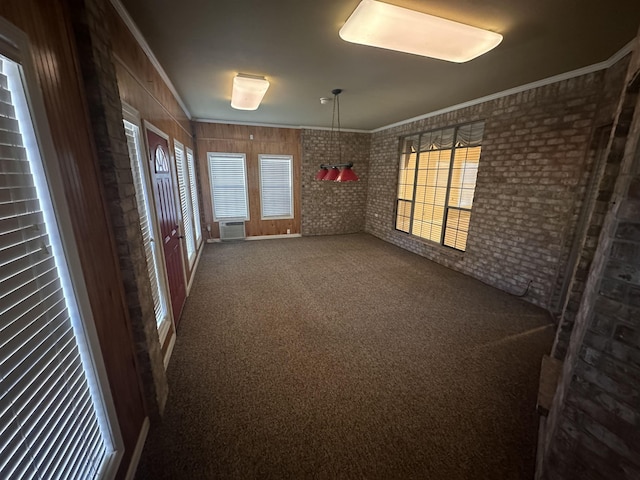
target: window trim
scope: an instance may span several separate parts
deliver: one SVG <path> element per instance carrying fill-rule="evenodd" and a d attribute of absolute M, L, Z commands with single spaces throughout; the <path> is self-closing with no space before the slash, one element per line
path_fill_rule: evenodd
<path fill-rule="evenodd" d="M 200 208 L 197 184 L 196 162 L 194 153 L 192 149 L 186 146 L 185 150 L 191 197 L 192 215 L 196 248 L 196 253 L 202 241 L 203 236 L 202 233 L 202 227 L 200 215 Z"/>
<path fill-rule="evenodd" d="M 150 220 L 153 238 L 158 239 L 162 238 L 158 224 L 154 193 L 149 168 L 148 155 L 146 142 L 143 136 L 143 127 L 141 117 L 138 111 L 124 101 L 122 102 L 123 112 L 123 119 L 135 125 L 138 129 L 138 136 L 141 158 L 141 167 L 142 181 L 147 194 L 148 213 Z M 160 344 L 164 343 L 173 323 L 173 314 L 170 302 L 170 294 L 168 284 L 164 251 L 159 242 L 156 242 L 156 246 L 157 264 L 159 285 L 163 299 L 165 311 L 165 317 L 158 326 L 158 332 Z"/>
<path fill-rule="evenodd" d="M 211 152 L 207 152 L 208 169 L 210 184 L 210 189 L 212 205 L 212 211 L 214 222 L 239 221 L 250 221 L 250 211 L 248 185 L 248 177 L 246 155 L 245 153 Z M 213 181 L 211 169 L 211 161 L 213 156 L 220 157 L 224 157 L 242 159 L 243 163 L 244 177 L 244 189 L 246 209 L 246 217 L 239 216 L 237 217 L 219 217 L 216 215 L 214 182 Z"/>
<path fill-rule="evenodd" d="M 460 129 L 466 126 L 483 123 L 483 135 L 479 145 L 481 147 L 484 140 L 484 132 L 485 120 L 476 120 L 453 125 L 449 125 L 411 133 L 400 137 L 399 148 L 398 170 L 404 154 L 404 143 L 408 137 L 417 137 L 418 141 L 418 149 L 416 159 L 416 166 L 413 181 L 413 194 L 411 200 L 402 199 L 398 197 L 399 191 L 399 170 L 396 176 L 397 181 L 394 210 L 394 230 L 431 244 L 440 246 L 456 252 L 462 253 L 466 252 L 466 242 L 464 250 L 445 244 L 445 239 L 449 210 L 472 212 L 473 202 L 475 199 L 475 191 L 478 184 L 474 185 L 474 197 L 471 203 L 471 207 L 467 208 L 448 205 L 450 196 L 453 171 L 453 165 L 457 148 L 455 144 L 458 137 L 458 133 Z M 419 169 L 420 147 L 423 135 L 433 132 L 443 131 L 449 129 L 453 129 L 453 145 L 450 149 L 450 154 L 448 164 L 448 176 L 444 203 L 440 239 L 438 242 L 423 237 L 412 233 L 416 203 L 417 182 Z M 409 218 L 409 233 L 398 228 L 398 209 L 400 201 L 411 202 L 411 210 Z M 481 155 L 478 161 L 478 165 L 481 158 Z"/>
<path fill-rule="evenodd" d="M 293 179 L 294 178 L 293 171 L 293 155 L 260 154 L 258 156 L 258 167 L 260 187 L 261 220 L 270 220 L 293 219 L 295 210 L 294 207 L 294 196 L 293 192 L 294 188 Z M 262 161 L 266 158 L 281 160 L 287 160 L 289 164 L 289 183 L 290 187 L 289 194 L 290 214 L 286 215 L 272 216 L 265 216 L 264 213 L 263 181 L 262 170 Z"/>
<path fill-rule="evenodd" d="M 173 142 L 175 161 L 177 184 L 178 182 L 178 202 L 180 205 L 180 213 L 184 245 L 187 255 L 188 268 L 192 270 L 197 254 L 197 245 L 193 220 L 193 208 L 191 204 L 191 191 L 189 179 L 189 172 L 185 147 L 182 143 L 174 138 Z M 186 205 L 183 205 L 181 189 L 184 189 Z M 181 164 L 181 168 L 178 164 L 178 152 L 182 155 Z M 184 174 L 181 177 L 180 173 Z M 191 239 L 192 243 L 188 240 Z"/>
<path fill-rule="evenodd" d="M 79 314 L 74 326 L 77 330 L 78 347 L 85 361 L 91 366 L 92 373 L 87 379 L 90 389 L 94 391 L 96 401 L 101 404 L 98 412 L 113 450 L 107 454 L 102 473 L 102 478 L 114 479 L 124 452 L 124 444 L 102 353 L 79 255 L 71 218 L 69 205 L 66 198 L 63 178 L 52 137 L 41 91 L 37 82 L 38 77 L 33 61 L 31 46 L 27 35 L 11 23 L 0 17 L 0 53 L 20 65 L 20 71 L 24 94 L 24 106 L 29 113 L 30 121 L 25 127 L 29 132 L 23 132 L 23 137 L 31 137 L 31 148 L 26 145 L 30 142 L 25 138 L 25 146 L 40 158 L 32 163 L 40 171 L 38 175 L 46 182 L 45 190 L 49 193 L 39 200 L 50 205 L 42 205 L 42 210 L 49 209 L 57 227 L 57 234 L 66 266 L 66 274 L 70 289 L 74 293 L 75 305 Z M 49 235 L 57 235 L 52 231 Z"/>

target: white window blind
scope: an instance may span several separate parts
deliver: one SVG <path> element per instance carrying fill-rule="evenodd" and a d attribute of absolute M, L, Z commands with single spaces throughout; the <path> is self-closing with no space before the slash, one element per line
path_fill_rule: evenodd
<path fill-rule="evenodd" d="M 124 125 L 134 182 L 138 210 L 140 218 L 140 224 L 147 264 L 147 272 L 149 277 L 156 321 L 159 328 L 167 318 L 167 301 L 162 289 L 160 269 L 161 261 L 159 247 L 154 238 L 154 232 L 151 214 L 150 198 L 145 184 L 143 159 L 140 146 L 140 130 L 138 126 L 124 119 Z"/>
<path fill-rule="evenodd" d="M 261 205 L 262 219 L 293 218 L 293 195 L 292 166 L 293 160 L 292 156 L 270 155 L 259 155 L 260 171 Z"/>
<path fill-rule="evenodd" d="M 186 153 L 189 176 L 189 183 L 191 195 L 191 202 L 193 210 L 193 216 L 196 246 L 200 243 L 202 236 L 199 205 L 198 198 L 198 194 L 195 169 L 195 164 L 193 152 L 190 148 L 186 148 Z"/>
<path fill-rule="evenodd" d="M 18 64 L 0 55 L 0 295 L 0 379 L 0 478 L 7 479 L 84 479 L 101 478 L 114 449 L 98 384 L 71 280 L 44 171 L 37 148 Z"/>
<path fill-rule="evenodd" d="M 178 184 L 183 226 L 183 232 L 185 240 L 189 264 L 192 265 L 195 258 L 195 238 L 193 226 L 191 199 L 191 195 L 189 187 L 189 179 L 184 150 L 184 146 L 179 142 L 174 139 L 174 148 L 176 160 L 176 165 L 178 180 Z"/>
<path fill-rule="evenodd" d="M 233 219 L 249 220 L 246 173 L 245 154 L 222 154 L 209 152 L 208 157 L 214 214 L 214 221 Z"/>

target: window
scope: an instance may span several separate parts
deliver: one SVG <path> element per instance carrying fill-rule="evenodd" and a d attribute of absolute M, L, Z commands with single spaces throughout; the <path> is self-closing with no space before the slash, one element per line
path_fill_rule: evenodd
<path fill-rule="evenodd" d="M 249 220 L 246 168 L 246 159 L 244 154 L 213 153 L 209 152 L 208 157 L 214 216 L 214 221 L 229 220 Z"/>
<path fill-rule="evenodd" d="M 396 216 L 396 229 L 447 246 L 464 251 L 466 246 L 484 128 L 483 121 L 477 123 L 443 129 L 405 137 L 402 141 L 402 150 L 400 160 Z"/>
<path fill-rule="evenodd" d="M 193 223 L 193 211 L 191 203 L 192 199 L 190 189 L 190 181 L 186 163 L 184 146 L 179 142 L 174 139 L 174 149 L 176 161 L 176 166 L 178 181 L 178 185 L 183 226 L 183 233 L 186 245 L 187 255 L 190 267 L 192 266 L 195 259 L 196 247 Z"/>
<path fill-rule="evenodd" d="M 149 277 L 156 321 L 158 328 L 161 333 L 160 338 L 162 342 L 169 326 L 168 308 L 166 292 L 161 271 L 162 259 L 159 246 L 154 238 L 161 238 L 156 231 L 156 226 L 152 219 L 152 207 L 145 174 L 145 157 L 142 153 L 139 126 L 125 119 L 124 125 L 132 170 L 141 230 L 147 264 L 147 273 Z M 125 115 L 133 120 L 132 116 L 125 112 Z"/>
<path fill-rule="evenodd" d="M 24 34 L 0 19 L 1 33 L 17 40 L 12 46 L 0 41 L 0 295 L 0 371 L 2 378 L 0 393 L 0 478 L 41 478 L 94 479 L 113 475 L 121 454 L 121 439 L 104 375 L 97 370 L 102 361 L 99 348 L 95 348 L 95 332 L 72 237 L 65 235 L 70 224 L 55 158 L 42 158 L 39 152 L 52 152 L 45 122 L 39 121 L 36 129 L 34 119 L 43 119 L 44 111 L 36 89 L 32 88 L 33 68 L 30 64 L 17 64 L 16 58 L 29 59 L 30 55 Z"/>
<path fill-rule="evenodd" d="M 263 220 L 270 219 L 284 219 L 293 218 L 292 166 L 293 160 L 292 156 L 272 155 L 259 155 L 260 173 L 261 205 L 261 216 Z"/>
<path fill-rule="evenodd" d="M 191 195 L 191 199 L 193 218 L 193 222 L 195 233 L 195 240 L 196 246 L 199 245 L 202 238 L 200 215 L 196 177 L 196 172 L 193 151 L 187 147 L 186 149 L 187 163 L 189 175 L 189 184 Z"/>

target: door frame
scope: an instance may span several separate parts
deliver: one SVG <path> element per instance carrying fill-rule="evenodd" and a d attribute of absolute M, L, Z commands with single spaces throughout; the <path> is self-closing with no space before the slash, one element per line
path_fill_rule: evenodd
<path fill-rule="evenodd" d="M 139 131 L 139 142 L 142 156 L 141 160 L 142 166 L 141 170 L 143 186 L 146 190 L 149 201 L 149 212 L 152 222 L 152 234 L 155 239 L 161 239 L 157 217 L 155 201 L 150 175 L 148 157 L 148 145 L 143 130 L 142 120 L 138 111 L 130 105 L 122 101 L 123 119 L 132 123 L 138 127 Z M 160 259 L 159 272 L 159 285 L 167 302 L 167 318 L 157 327 L 161 346 L 165 341 L 171 329 L 174 324 L 173 313 L 170 307 L 170 297 L 164 253 L 164 249 L 157 248 Z"/>
<path fill-rule="evenodd" d="M 170 171 L 173 187 L 173 195 L 172 195 L 174 207 L 180 215 L 179 191 L 177 184 L 177 175 L 175 161 L 175 154 L 173 150 L 173 146 L 169 135 L 164 132 L 147 120 L 145 118 L 142 122 L 145 130 L 149 130 L 167 141 L 170 161 Z M 185 252 L 184 242 L 179 241 L 180 255 L 182 262 L 182 275 L 185 288 L 185 301 L 188 296 L 186 267 L 184 262 Z M 147 186 L 151 185 L 151 192 L 155 192 L 152 182 L 150 168 L 148 160 L 150 153 L 150 149 L 148 143 L 148 137 L 145 132 L 144 136 L 147 164 L 145 170 L 148 182 Z M 153 195 L 153 212 L 155 216 L 154 227 L 159 229 L 155 193 Z M 166 259 L 164 255 L 164 248 L 162 249 L 163 267 L 167 283 L 167 289 L 169 292 L 168 274 L 166 271 Z M 172 324 L 174 332 L 176 331 L 176 320 L 172 314 Z M 178 222 L 179 236 L 183 235 L 181 222 Z M 175 340 L 175 336 L 172 340 L 172 345 Z M 158 238 L 162 238 L 161 234 Z M 162 341 L 160 345 L 164 345 Z M 171 302 L 170 294 L 169 298 Z"/>

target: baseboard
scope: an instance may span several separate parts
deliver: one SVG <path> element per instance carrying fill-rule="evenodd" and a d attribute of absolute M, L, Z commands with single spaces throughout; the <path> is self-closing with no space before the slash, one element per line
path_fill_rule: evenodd
<path fill-rule="evenodd" d="M 201 247 L 198 252 L 197 256 L 192 269 L 190 273 L 191 273 L 189 281 L 187 287 L 187 297 L 189 296 L 191 288 L 193 284 L 201 256 L 202 254 L 203 248 Z"/>
<path fill-rule="evenodd" d="M 268 235 L 252 236 L 244 238 L 243 240 L 261 240 L 276 239 L 295 238 L 299 238 L 303 236 L 300 234 L 281 234 L 279 235 Z M 207 243 L 221 243 L 222 241 L 217 238 L 212 239 L 207 239 Z"/>
<path fill-rule="evenodd" d="M 125 476 L 126 480 L 133 480 L 142 454 L 150 426 L 150 422 L 148 417 L 146 417 L 141 428 L 137 442 L 134 450 L 133 451 L 129 467 Z"/>
<path fill-rule="evenodd" d="M 246 237 L 245 240 L 262 240 L 273 239 L 294 238 L 298 238 L 302 236 L 301 234 L 282 234 L 280 235 L 270 235 L 254 236 Z"/>
<path fill-rule="evenodd" d="M 166 352 L 163 359 L 165 370 L 167 369 L 175 344 L 177 335 L 178 334 L 174 331 L 169 344 Z"/>

